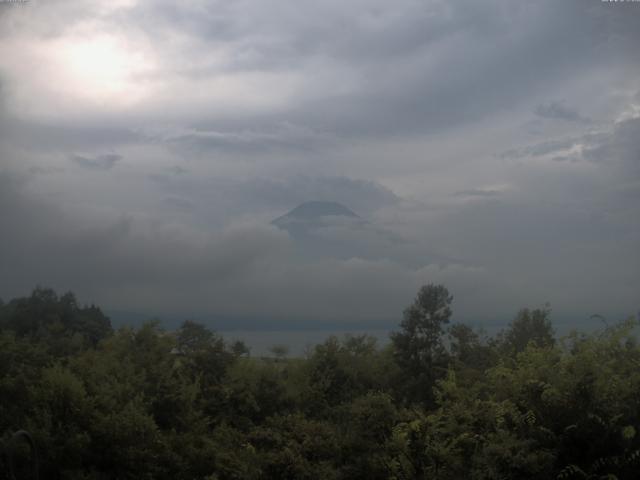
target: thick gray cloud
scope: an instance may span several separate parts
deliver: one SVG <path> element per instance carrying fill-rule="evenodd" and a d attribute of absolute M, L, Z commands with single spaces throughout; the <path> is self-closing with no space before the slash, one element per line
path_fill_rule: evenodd
<path fill-rule="evenodd" d="M 506 151 L 501 154 L 502 158 L 510 159 L 524 158 L 532 156 L 537 157 L 568 150 L 575 146 L 581 138 L 575 138 L 569 137 L 540 142 L 517 149 L 513 149 Z"/>
<path fill-rule="evenodd" d="M 102 154 L 91 157 L 74 154 L 70 158 L 72 162 L 81 167 L 93 170 L 109 170 L 115 166 L 118 161 L 122 160 L 122 156 L 114 153 L 107 154 Z"/>
<path fill-rule="evenodd" d="M 61 0 L 3 7 L 0 17 L 0 210 L 4 227 L 0 242 L 0 296 L 23 294 L 37 283 L 76 290 L 81 298 L 114 308 L 144 312 L 207 315 L 270 321 L 385 323 L 396 319 L 422 282 L 445 282 L 456 296 L 455 312 L 466 320 L 503 321 L 519 307 L 551 301 L 560 319 L 578 321 L 595 312 L 617 317 L 637 311 L 640 240 L 640 100 L 637 83 L 640 4 L 575 0 L 491 1 L 278 1 L 268 5 L 255 0 L 192 2 L 128 0 Z M 367 221 L 356 228 L 335 222 L 315 229 L 316 254 L 300 249 L 292 237 L 268 224 L 273 219 L 309 199 L 341 202 Z"/>
<path fill-rule="evenodd" d="M 610 134 L 601 136 L 597 141 L 592 141 L 587 147 L 584 152 L 584 157 L 588 160 L 595 162 L 608 164 L 622 169 L 628 180 L 640 180 L 640 118 L 632 118 L 617 123 Z"/>
<path fill-rule="evenodd" d="M 604 128 L 579 135 L 549 140 L 502 152 L 499 156 L 504 159 L 521 159 L 529 157 L 541 157 L 553 155 L 555 160 L 571 158 L 567 156 L 563 157 L 558 155 L 569 152 L 577 160 L 592 162 L 609 167 L 611 172 L 624 173 L 617 178 L 622 182 L 638 179 L 640 171 L 640 144 L 638 140 L 640 133 L 640 117 L 624 118 Z"/>
<path fill-rule="evenodd" d="M 543 118 L 564 120 L 568 121 L 587 122 L 590 120 L 581 116 L 577 110 L 573 109 L 559 101 L 551 101 L 551 102 L 539 104 L 535 110 L 535 114 Z"/>
<path fill-rule="evenodd" d="M 455 191 L 455 195 L 461 197 L 492 197 L 500 195 L 501 192 L 497 190 L 485 189 L 470 189 L 468 190 L 464 190 L 456 192 Z"/>

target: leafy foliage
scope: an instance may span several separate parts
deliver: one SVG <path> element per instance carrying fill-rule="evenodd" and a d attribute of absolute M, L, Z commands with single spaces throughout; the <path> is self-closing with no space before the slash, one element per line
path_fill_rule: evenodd
<path fill-rule="evenodd" d="M 452 296 L 442 285 L 427 285 L 420 290 L 388 346 L 381 348 L 369 336 L 330 337 L 303 358 L 294 358 L 275 348 L 273 357 L 255 358 L 242 343 L 230 344 L 204 326 L 188 320 L 176 332 L 164 332 L 157 323 L 113 331 L 98 307 L 80 307 L 72 294 L 59 295 L 38 287 L 31 296 L 0 304 L 0 432 L 9 432 L 25 427 L 32 433 L 41 454 L 41 478 L 54 479 L 442 479 L 636 479 L 640 466 L 640 349 L 634 335 L 637 323 L 632 319 L 591 334 L 573 333 L 558 341 L 553 333 L 549 308 L 520 311 L 505 331 L 490 339 L 465 324 L 450 325 Z"/>

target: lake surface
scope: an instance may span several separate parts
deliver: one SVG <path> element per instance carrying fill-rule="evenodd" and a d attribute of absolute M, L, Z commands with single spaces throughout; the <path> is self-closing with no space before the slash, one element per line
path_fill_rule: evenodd
<path fill-rule="evenodd" d="M 229 330 L 221 329 L 217 331 L 226 341 L 243 340 L 249 348 L 252 356 L 272 355 L 269 350 L 275 345 L 283 345 L 289 348 L 289 356 L 303 356 L 316 345 L 322 343 L 332 335 L 342 338 L 346 335 L 361 335 L 366 334 L 376 338 L 379 347 L 385 346 L 390 341 L 389 334 L 398 328 L 393 329 L 358 329 L 348 330 L 326 329 L 312 330 Z M 598 319 L 592 318 L 580 321 L 558 322 L 552 323 L 558 339 L 568 334 L 572 330 L 576 328 L 585 333 L 603 328 L 604 324 Z M 493 336 L 507 326 L 506 322 L 493 324 L 471 324 L 476 329 L 480 329 L 485 336 Z"/>
<path fill-rule="evenodd" d="M 224 337 L 226 341 L 239 340 L 243 340 L 250 349 L 252 356 L 272 355 L 268 350 L 275 345 L 283 345 L 289 347 L 289 356 L 302 356 L 316 345 L 322 343 L 333 334 L 340 338 L 348 334 L 357 335 L 367 334 L 376 338 L 378 342 L 378 346 L 383 346 L 389 342 L 389 335 L 392 330 L 348 330 L 344 331 L 328 330 L 292 330 L 270 331 L 244 330 L 220 330 L 219 333 Z"/>

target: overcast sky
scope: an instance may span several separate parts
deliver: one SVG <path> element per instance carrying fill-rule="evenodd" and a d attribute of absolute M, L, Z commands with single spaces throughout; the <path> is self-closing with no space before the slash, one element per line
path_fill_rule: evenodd
<path fill-rule="evenodd" d="M 640 303 L 640 3 L 592 0 L 482 1 L 341 0 L 105 1 L 30 0 L 26 3 L 0 3 L 0 298 L 26 294 L 37 284 L 76 292 L 81 302 L 96 302 L 107 309 L 164 315 L 251 319 L 257 328 L 281 321 L 307 326 L 326 324 L 394 325 L 422 283 L 443 282 L 453 294 L 456 319 L 486 323 L 509 320 L 519 308 L 551 304 L 556 321 L 581 322 L 596 313 L 615 320 L 638 312 Z M 269 222 L 306 200 L 331 200 L 344 204 L 368 222 L 371 234 L 347 239 L 367 253 L 343 258 L 294 255 L 294 240 Z"/>

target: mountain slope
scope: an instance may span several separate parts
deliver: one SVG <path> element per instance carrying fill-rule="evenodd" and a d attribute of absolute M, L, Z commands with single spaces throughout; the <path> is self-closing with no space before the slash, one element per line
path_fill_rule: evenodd
<path fill-rule="evenodd" d="M 341 204 L 336 202 L 322 201 L 310 201 L 299 205 L 286 214 L 273 220 L 271 223 L 280 227 L 284 227 L 290 223 L 301 222 L 321 222 L 324 217 L 344 217 L 356 219 L 361 218 L 348 208 Z"/>

